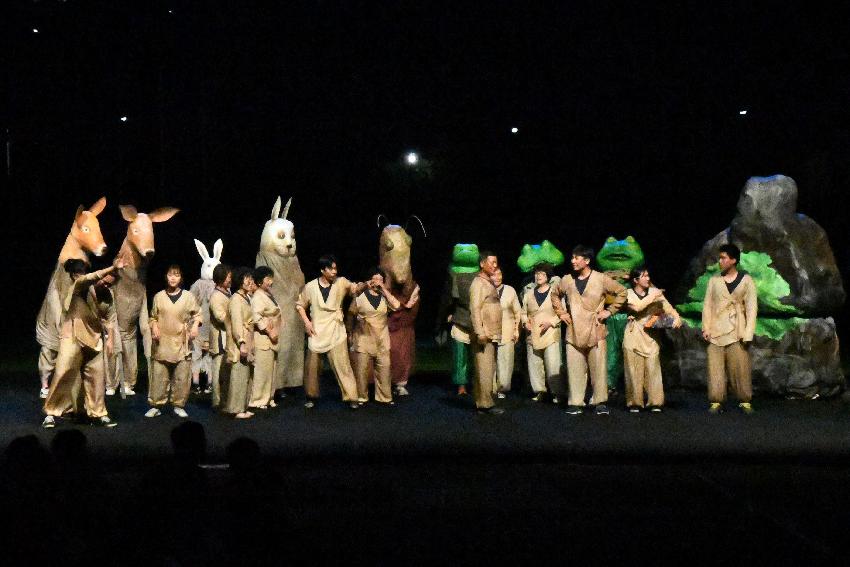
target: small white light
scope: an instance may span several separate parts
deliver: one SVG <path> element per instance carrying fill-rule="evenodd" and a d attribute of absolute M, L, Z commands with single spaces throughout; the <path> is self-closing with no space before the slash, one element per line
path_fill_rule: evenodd
<path fill-rule="evenodd" d="M 32 31 L 32 32 L 36 34 L 40 32 L 39 31 L 37 28 L 33 28 Z"/>
<path fill-rule="evenodd" d="M 119 121 L 126 122 L 128 118 L 126 117 L 128 116 L 121 116 Z"/>
<path fill-rule="evenodd" d="M 173 14 L 173 10 L 168 10 L 169 15 L 170 14 Z"/>
<path fill-rule="evenodd" d="M 745 115 L 749 112 L 746 110 L 741 110 L 740 112 L 739 110 L 739 115 Z"/>
<path fill-rule="evenodd" d="M 414 165 L 418 163 L 418 156 L 415 152 L 411 152 L 406 155 L 406 160 L 408 164 L 413 165 Z"/>
<path fill-rule="evenodd" d="M 519 131 L 519 129 L 517 127 L 514 127 L 510 129 L 513 134 L 517 134 Z"/>

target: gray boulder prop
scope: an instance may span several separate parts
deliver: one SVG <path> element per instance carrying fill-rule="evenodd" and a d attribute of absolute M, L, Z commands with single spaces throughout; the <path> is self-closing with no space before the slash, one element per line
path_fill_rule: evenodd
<path fill-rule="evenodd" d="M 791 293 L 780 301 L 798 308 L 801 322 L 777 340 L 757 335 L 750 348 L 754 388 L 758 392 L 791 397 L 811 398 L 836 395 L 845 387 L 845 380 L 840 364 L 838 339 L 834 321 L 830 316 L 844 304 L 845 290 L 826 233 L 814 220 L 796 211 L 798 189 L 793 179 L 782 175 L 750 178 L 742 190 L 737 206 L 737 213 L 728 227 L 706 243 L 692 262 L 677 292 L 679 301 L 685 301 L 687 292 L 708 267 L 716 263 L 719 246 L 732 242 L 744 252 L 756 251 L 769 254 L 773 261 L 772 266 L 789 284 Z M 704 389 L 706 382 L 706 344 L 699 329 L 684 327 L 678 330 L 667 330 L 667 336 L 673 343 L 673 355 L 666 363 L 665 379 L 671 384 Z M 759 318 L 787 316 L 771 312 L 760 305 Z"/>

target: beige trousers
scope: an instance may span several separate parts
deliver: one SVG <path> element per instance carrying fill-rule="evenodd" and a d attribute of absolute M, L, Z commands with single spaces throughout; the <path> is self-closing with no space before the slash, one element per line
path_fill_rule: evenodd
<path fill-rule="evenodd" d="M 325 353 L 339 386 L 344 402 L 357 401 L 357 383 L 350 361 L 346 340 L 342 342 Z M 319 378 L 322 369 L 321 354 L 308 349 L 305 361 L 305 368 L 304 383 L 305 393 L 308 398 L 316 398 L 320 396 Z"/>
<path fill-rule="evenodd" d="M 74 409 L 74 401 L 78 394 L 80 377 L 82 377 L 86 410 L 89 417 L 94 418 L 106 416 L 104 370 L 102 352 L 81 346 L 74 338 L 61 338 L 60 349 L 57 356 L 54 376 L 44 403 L 44 410 L 47 415 L 60 416 Z"/>
<path fill-rule="evenodd" d="M 494 392 L 510 392 L 515 359 L 515 342 L 508 342 L 510 343 L 497 345 L 496 352 L 496 371 L 493 386 Z"/>
<path fill-rule="evenodd" d="M 42 345 L 39 353 L 38 364 L 39 376 L 43 383 L 49 384 L 50 379 L 53 375 L 55 369 L 58 352 Z"/>
<path fill-rule="evenodd" d="M 664 402 L 664 394 L 659 353 L 646 357 L 638 354 L 631 350 L 624 349 L 624 362 L 626 401 L 628 407 L 644 407 L 644 400 L 646 395 L 646 406 L 662 406 Z"/>
<path fill-rule="evenodd" d="M 124 383 L 127 388 L 134 389 L 137 382 L 138 367 L 137 339 L 135 335 L 132 339 L 122 339 L 122 352 L 120 353 L 122 357 L 122 365 L 124 377 Z"/>
<path fill-rule="evenodd" d="M 168 401 L 170 392 L 171 404 L 175 407 L 185 407 L 189 394 L 191 383 L 191 359 L 186 359 L 176 363 L 154 360 L 152 362 L 151 383 L 149 387 L 148 403 L 153 407 L 164 406 Z"/>
<path fill-rule="evenodd" d="M 255 408 L 267 406 L 274 396 L 275 366 L 277 352 L 270 349 L 267 350 L 255 349 L 254 370 L 249 406 Z"/>
<path fill-rule="evenodd" d="M 228 366 L 224 362 L 225 356 L 222 352 L 214 355 L 210 355 L 211 361 L 210 360 L 211 372 L 210 378 L 211 390 L 211 404 L 214 409 L 220 405 L 221 397 L 221 378 L 223 370 Z"/>
<path fill-rule="evenodd" d="M 750 402 L 752 398 L 752 385 L 750 357 L 748 352 L 742 343 L 739 341 L 726 346 L 708 345 L 707 350 L 708 382 L 708 397 L 710 402 L 725 402 L 727 395 L 727 380 L 738 400 L 742 402 Z"/>
<path fill-rule="evenodd" d="M 375 377 L 375 401 L 387 403 L 392 401 L 391 377 L 390 368 L 390 354 L 388 350 L 375 356 L 366 353 L 356 352 L 351 352 L 351 360 L 357 383 L 357 396 L 359 400 L 368 400 L 368 383 L 374 369 Z"/>
<path fill-rule="evenodd" d="M 562 397 L 566 392 L 565 384 L 561 374 L 561 356 L 560 345 L 557 341 L 543 349 L 536 349 L 528 342 L 526 346 L 529 378 L 532 389 L 535 394 L 547 391 L 547 386 L 553 396 Z"/>
<path fill-rule="evenodd" d="M 602 339 L 594 347 L 578 349 L 567 342 L 566 349 L 569 389 L 569 399 L 568 404 L 574 406 L 584 406 L 589 373 L 592 390 L 591 405 L 605 404 L 608 398 L 607 379 L 606 340 Z"/>
<path fill-rule="evenodd" d="M 493 381 L 496 370 L 496 345 L 491 342 L 481 345 L 474 336 L 470 345 L 473 355 L 475 370 L 475 377 L 473 383 L 473 395 L 477 409 L 487 409 L 494 406 L 493 397 Z"/>
<path fill-rule="evenodd" d="M 252 387 L 252 365 L 240 361 L 235 363 L 225 363 L 220 378 L 220 383 L 222 394 L 219 406 L 221 412 L 229 414 L 237 414 L 246 411 Z"/>

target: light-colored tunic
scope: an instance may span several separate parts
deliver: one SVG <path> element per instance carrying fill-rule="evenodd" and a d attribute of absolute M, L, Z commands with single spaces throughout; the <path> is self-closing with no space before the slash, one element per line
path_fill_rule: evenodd
<path fill-rule="evenodd" d="M 200 307 L 195 297 L 192 293 L 182 290 L 178 299 L 173 303 L 166 291 L 162 290 L 154 296 L 149 319 L 151 323 L 156 322 L 160 336 L 159 340 L 154 342 L 152 358 L 159 361 L 177 363 L 192 356 L 189 346 L 189 330 L 197 322 L 201 321 Z"/>
<path fill-rule="evenodd" d="M 577 348 L 592 348 L 607 337 L 607 329 L 604 323 L 598 322 L 597 315 L 606 309 L 612 314 L 617 313 L 626 301 L 626 288 L 608 276 L 594 270 L 590 274 L 583 294 L 578 291 L 574 277 L 568 274 L 556 285 L 552 287 L 551 299 L 554 310 L 560 316 L 564 311 L 559 298 L 566 297 L 566 308 L 573 322 L 567 326 L 567 342 Z M 606 307 L 605 303 L 606 295 L 613 296 L 612 302 Z"/>
<path fill-rule="evenodd" d="M 302 291 L 296 304 L 308 312 L 316 335 L 309 337 L 307 341 L 309 350 L 318 353 L 325 353 L 347 340 L 342 307 L 343 302 L 346 297 L 354 294 L 357 286 L 344 277 L 339 277 L 331 284 L 327 302 L 326 303 L 321 292 L 318 278 L 307 283 Z"/>
<path fill-rule="evenodd" d="M 719 346 L 725 346 L 740 341 L 749 342 L 753 340 L 757 314 L 757 294 L 754 282 L 749 274 L 744 274 L 734 291 L 730 294 L 721 274 L 710 277 L 705 296 L 702 317 L 703 330 L 707 330 L 710 335 L 709 343 Z"/>
<path fill-rule="evenodd" d="M 653 356 L 659 354 L 659 346 L 657 341 L 648 331 L 646 325 L 652 318 L 665 314 L 679 320 L 679 314 L 663 296 L 659 300 L 651 301 L 649 297 L 655 288 L 650 288 L 645 297 L 640 298 L 633 289 L 628 289 L 626 308 L 634 317 L 628 321 L 623 341 L 623 348 L 644 357 Z"/>

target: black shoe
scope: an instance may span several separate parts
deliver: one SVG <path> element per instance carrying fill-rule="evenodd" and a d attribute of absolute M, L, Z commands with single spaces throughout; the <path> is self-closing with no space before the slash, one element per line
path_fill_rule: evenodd
<path fill-rule="evenodd" d="M 496 407 L 489 408 L 481 408 L 477 409 L 477 413 L 481 414 L 494 415 L 501 415 L 505 413 L 504 409 Z"/>
<path fill-rule="evenodd" d="M 630 406 L 628 409 L 629 413 L 640 413 L 641 409 L 639 406 Z"/>
<path fill-rule="evenodd" d="M 610 412 L 608 407 L 604 404 L 598 404 L 595 409 L 596 416 L 597 415 L 608 415 Z"/>
<path fill-rule="evenodd" d="M 662 413 L 663 410 L 661 406 L 650 406 L 649 410 L 653 413 Z"/>
<path fill-rule="evenodd" d="M 574 406 L 570 405 L 571 406 L 568 406 L 566 410 L 565 410 L 567 414 L 572 415 L 580 415 L 584 412 L 583 411 L 582 407 L 578 406 Z"/>

